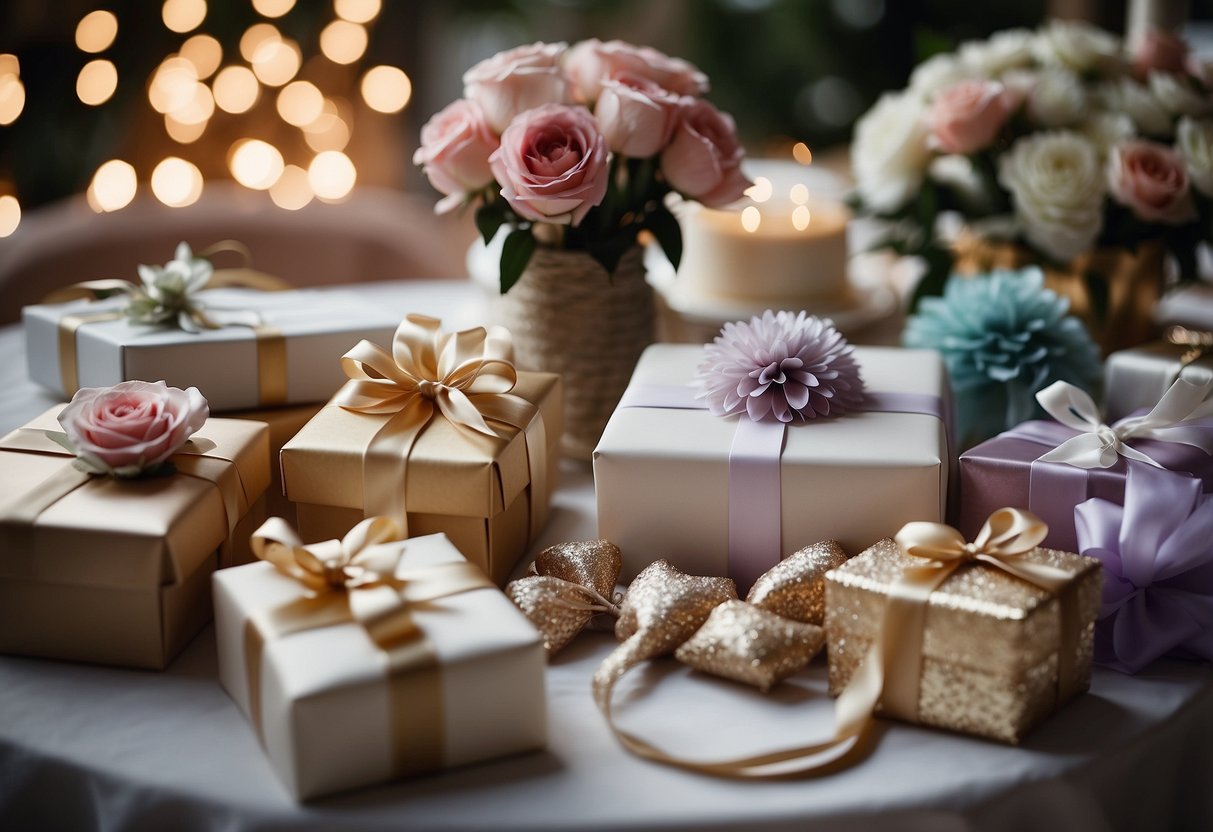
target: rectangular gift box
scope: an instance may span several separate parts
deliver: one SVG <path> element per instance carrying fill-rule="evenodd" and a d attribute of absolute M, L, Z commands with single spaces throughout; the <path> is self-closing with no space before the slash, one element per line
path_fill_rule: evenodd
<path fill-rule="evenodd" d="M 304 799 L 392 779 L 394 757 L 421 756 L 407 741 L 394 748 L 392 690 L 400 676 L 409 692 L 407 672 L 390 672 L 387 657 L 354 620 L 296 631 L 263 642 L 257 675 L 259 709 L 252 714 L 249 684 L 249 628 L 279 610 L 307 598 L 306 587 L 264 562 L 215 573 L 215 608 L 220 680 L 230 695 L 260 731 L 267 756 L 278 775 L 297 798 Z M 487 587 L 415 605 L 410 614 L 438 660 L 438 701 L 421 693 L 394 706 L 412 711 L 430 707 L 438 752 L 425 755 L 444 768 L 543 747 L 546 742 L 544 651 L 540 634 L 497 588 Z M 443 534 L 409 539 L 397 575 L 412 569 L 462 561 L 462 556 Z"/>
<path fill-rule="evenodd" d="M 1178 377 L 1200 384 L 1213 380 L 1213 355 L 1205 355 L 1185 365 L 1182 361 L 1189 348 L 1164 341 L 1158 341 L 1135 348 L 1112 353 L 1105 363 L 1105 408 L 1107 419 L 1113 421 L 1123 418 L 1138 410 L 1153 408 Z"/>
<path fill-rule="evenodd" d="M 1045 564 L 1071 573 L 1073 579 L 1056 595 L 980 562 L 963 565 L 929 596 L 921 641 L 923 657 L 918 687 L 916 723 L 1016 744 L 1035 725 L 1090 684 L 1095 617 L 1099 611 L 1102 579 L 1099 561 L 1067 552 L 1038 548 L 1022 556 L 1027 561 Z M 826 575 L 826 625 L 830 694 L 837 696 L 845 688 L 880 630 L 889 592 L 909 563 L 921 560 L 902 554 L 892 539 L 885 539 Z"/>
<path fill-rule="evenodd" d="M 263 423 L 268 429 L 270 456 L 270 483 L 266 493 L 266 510 L 268 516 L 293 517 L 294 509 L 284 492 L 279 459 L 282 447 L 310 421 L 325 406 L 322 402 L 303 405 L 228 412 L 224 414 L 225 418 L 246 420 Z"/>
<path fill-rule="evenodd" d="M 625 578 L 629 579 L 654 560 L 663 557 L 685 572 L 704 575 L 729 575 L 729 460 L 738 418 L 720 418 L 703 409 L 619 407 L 612 416 L 593 455 L 599 535 L 622 547 Z M 782 554 L 787 555 L 810 543 L 831 538 L 855 552 L 915 519 L 943 520 L 947 503 L 949 453 L 946 428 L 940 418 L 922 413 L 859 412 L 842 417 L 789 425 L 779 465 Z M 868 392 L 915 394 L 947 402 L 947 374 L 937 352 L 858 346 L 855 351 Z M 688 387 L 704 354 L 701 346 L 655 345 L 644 352 L 631 380 L 633 389 L 650 385 Z"/>
<path fill-rule="evenodd" d="M 547 373 L 520 372 L 512 394 L 536 405 L 544 426 L 546 448 L 541 449 L 545 467 L 541 490 L 532 486 L 525 435 L 517 429 L 496 421 L 493 425 L 505 439 L 491 437 L 454 425 L 437 412 L 417 439 L 408 456 L 405 497 L 409 536 L 445 533 L 457 548 L 501 586 L 507 581 L 514 566 L 546 520 L 551 490 L 555 483 L 563 421 L 560 376 Z M 284 446 L 280 457 L 286 497 L 296 506 L 298 531 L 306 542 L 338 538 L 364 517 L 363 484 L 364 456 L 374 436 L 395 414 L 367 414 L 349 411 L 330 403 Z"/>
<path fill-rule="evenodd" d="M 959 508 L 956 527 L 971 540 L 988 516 L 1001 507 L 1028 508 L 1050 526 L 1045 545 L 1066 551 L 1079 551 L 1073 514 L 1075 506 L 1091 498 L 1099 498 L 1123 505 L 1128 465 L 1147 465 L 1119 456 L 1113 467 L 1084 469 L 1060 462 L 1037 462 L 1040 457 L 1077 433 L 1055 422 L 1043 420 L 1027 422 L 965 451 L 959 458 Z M 1147 454 L 1169 470 L 1203 479 L 1205 492 L 1213 489 L 1213 457 L 1198 448 L 1180 443 L 1133 439 L 1128 444 Z"/>
<path fill-rule="evenodd" d="M 68 397 L 79 387 L 109 386 L 125 380 L 166 381 L 170 386 L 199 388 L 215 412 L 288 404 L 325 401 L 346 381 L 337 358 L 362 339 L 389 344 L 400 317 L 347 293 L 309 290 L 270 292 L 242 289 L 217 289 L 200 292 L 198 297 L 219 312 L 250 312 L 258 315 L 263 327 L 234 325 L 192 333 L 174 328 L 129 323 L 121 314 L 126 298 L 24 307 L 23 313 L 30 378 Z"/>
<path fill-rule="evenodd" d="M 35 489 L 70 471 L 74 457 L 44 435 L 46 430 L 58 430 L 58 406 L 0 440 L 0 652 L 157 669 L 163 668 L 211 618 L 210 576 L 217 568 L 250 561 L 249 535 L 264 519 L 264 493 L 269 481 L 267 430 L 262 424 L 221 419 L 209 419 L 193 438 L 205 456 L 182 452 L 172 457 L 178 473 L 137 479 L 96 476 L 62 496 L 32 520 L 15 517 Z"/>

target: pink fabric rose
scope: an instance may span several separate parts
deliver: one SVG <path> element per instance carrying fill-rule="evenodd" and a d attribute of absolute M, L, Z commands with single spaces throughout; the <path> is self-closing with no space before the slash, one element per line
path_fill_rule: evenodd
<path fill-rule="evenodd" d="M 591 104 L 597 101 L 605 81 L 624 73 L 648 79 L 662 88 L 680 95 L 703 95 L 709 88 L 707 76 L 687 61 L 667 55 L 650 47 L 633 45 L 616 39 L 605 43 L 597 39 L 590 39 L 579 43 L 569 50 L 565 60 L 565 70 L 580 101 Z"/>
<path fill-rule="evenodd" d="M 1185 41 L 1173 32 L 1151 28 L 1133 53 L 1133 66 L 1143 78 L 1151 71 L 1160 71 L 1174 73 L 1184 72 L 1188 56 L 1188 47 Z"/>
<path fill-rule="evenodd" d="M 516 213 L 529 220 L 577 226 L 591 208 L 601 203 L 605 195 L 609 179 L 608 153 L 604 139 L 593 116 L 585 108 L 556 104 L 550 104 L 523 113 L 511 123 L 501 138 L 501 146 L 490 156 L 490 164 L 503 196 Z"/>
<path fill-rule="evenodd" d="M 1014 99 L 999 82 L 984 80 L 965 80 L 952 85 L 941 91 L 927 111 L 926 120 L 931 133 L 930 142 L 936 148 L 950 154 L 971 154 L 990 145 L 1009 117 L 1013 108 Z"/>
<path fill-rule="evenodd" d="M 673 189 L 710 207 L 721 207 L 740 199 L 752 184 L 740 170 L 745 153 L 738 139 L 733 119 L 706 101 L 698 99 L 684 99 L 672 140 L 660 156 L 661 171 Z"/>
<path fill-rule="evenodd" d="M 614 152 L 633 158 L 648 158 L 659 152 L 670 140 L 679 106 L 679 97 L 646 78 L 628 73 L 622 73 L 604 82 L 595 109 L 595 115 L 609 147 Z"/>
<path fill-rule="evenodd" d="M 488 123 L 497 134 L 501 134 L 519 113 L 549 103 L 562 103 L 567 101 L 567 83 L 559 62 L 566 50 L 566 43 L 549 44 L 538 42 L 501 52 L 471 67 L 463 76 L 464 96 L 480 105 L 486 116 Z"/>
<path fill-rule="evenodd" d="M 81 388 L 57 417 L 77 455 L 80 466 L 92 472 L 131 477 L 163 463 L 185 443 L 206 421 L 209 415 L 209 405 L 196 388 L 184 390 L 169 387 L 163 382 L 126 381 L 109 388 Z"/>
<path fill-rule="evenodd" d="M 437 205 L 437 213 L 443 213 L 457 206 L 470 194 L 483 188 L 494 181 L 488 158 L 499 145 L 499 140 L 489 126 L 482 110 L 477 104 L 465 99 L 455 101 L 434 115 L 421 129 L 421 146 L 415 151 L 414 164 L 423 165 L 423 171 L 435 189 L 446 195 Z"/>
<path fill-rule="evenodd" d="M 1146 140 L 1124 140 L 1113 147 L 1108 163 L 1109 189 L 1116 200 L 1130 208 L 1140 218 L 1148 221 L 1177 225 L 1196 219 L 1196 210 L 1190 193 L 1189 178 L 1184 163 L 1176 153 L 1166 146 Z"/>

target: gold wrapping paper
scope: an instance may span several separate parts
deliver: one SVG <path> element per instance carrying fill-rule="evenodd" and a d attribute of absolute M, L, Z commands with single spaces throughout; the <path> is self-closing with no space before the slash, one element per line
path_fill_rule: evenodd
<path fill-rule="evenodd" d="M 917 706 L 919 723 L 1016 744 L 1035 725 L 1064 703 L 1058 701 L 1058 657 L 1063 625 L 1061 598 L 998 570 L 977 563 L 960 567 L 928 598 L 922 649 L 923 658 Z M 875 637 L 890 590 L 912 559 L 900 552 L 893 541 L 885 539 L 827 575 L 825 626 L 828 642 L 830 692 L 836 696 L 845 688 Z M 1062 593 L 1072 593 L 1078 630 L 1069 686 L 1079 691 L 1089 688 L 1094 619 L 1100 605 L 1101 579 L 1098 561 L 1070 553 L 1038 547 L 1023 559 L 1060 568 L 1075 576 Z"/>
<path fill-rule="evenodd" d="M 279 460 L 282 447 L 296 434 L 324 407 L 324 402 L 294 406 L 225 412 L 222 417 L 264 423 L 268 429 L 270 460 L 270 482 L 266 494 L 267 516 L 292 517 L 295 510 L 285 496 Z"/>
<path fill-rule="evenodd" d="M 264 493 L 269 481 L 267 430 L 259 424 L 211 418 L 194 437 L 208 446 L 204 456 L 182 453 L 173 457 L 177 475 L 130 480 L 94 476 L 52 503 L 30 523 L 0 520 L 0 652 L 159 669 L 164 667 L 211 617 L 210 576 L 214 569 L 251 561 L 248 538 L 264 518 Z M 73 470 L 71 456 L 41 433 L 57 429 L 58 406 L 0 440 L 0 507 L 19 506 L 38 485 Z"/>
<path fill-rule="evenodd" d="M 491 437 L 463 429 L 436 414 L 419 436 L 408 457 L 405 496 L 410 537 L 444 532 L 469 560 L 481 568 L 497 583 L 502 585 L 547 516 L 547 501 L 555 481 L 559 439 L 562 433 L 562 393 L 558 375 L 521 372 L 512 393 L 536 405 L 545 425 L 548 494 L 538 495 L 541 505 L 532 529 L 532 493 L 526 447 L 521 432 L 501 423 L 493 424 L 506 438 Z M 296 506 L 298 531 L 308 543 L 341 536 L 363 517 L 363 460 L 367 448 L 378 429 L 393 415 L 355 413 L 330 403 L 283 447 L 280 458 L 285 495 Z"/>

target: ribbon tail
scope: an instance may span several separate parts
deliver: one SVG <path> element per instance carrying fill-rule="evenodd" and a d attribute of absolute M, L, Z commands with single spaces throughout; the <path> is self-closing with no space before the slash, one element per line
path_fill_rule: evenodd
<path fill-rule="evenodd" d="M 396 416 L 392 417 L 375 435 L 364 452 L 363 467 L 363 507 L 365 517 L 386 516 L 397 522 L 403 538 L 408 536 L 408 524 L 406 508 L 407 478 L 407 461 L 416 440 L 433 416 L 434 408 L 433 402 L 420 396 L 413 396 Z"/>

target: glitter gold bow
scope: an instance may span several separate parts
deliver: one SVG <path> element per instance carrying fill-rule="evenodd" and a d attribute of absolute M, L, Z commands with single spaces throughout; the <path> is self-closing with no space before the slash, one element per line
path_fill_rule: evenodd
<path fill-rule="evenodd" d="M 367 516 L 381 515 L 393 518 L 407 535 L 405 496 L 407 462 L 416 441 L 436 413 L 473 433 L 495 440 L 506 440 L 488 422 L 497 421 L 524 431 L 533 492 L 546 493 L 542 442 L 526 435 L 528 427 L 539 418 L 536 406 L 511 393 L 517 379 L 508 332 L 501 327 L 471 329 L 454 333 L 442 332 L 439 320 L 419 315 L 407 315 L 395 333 L 391 353 L 364 339 L 341 358 L 342 366 L 351 382 L 340 390 L 332 403 L 351 411 L 369 414 L 394 414 L 378 431 L 364 452 L 364 509 Z M 532 499 L 532 521 L 542 509 L 543 499 Z"/>

